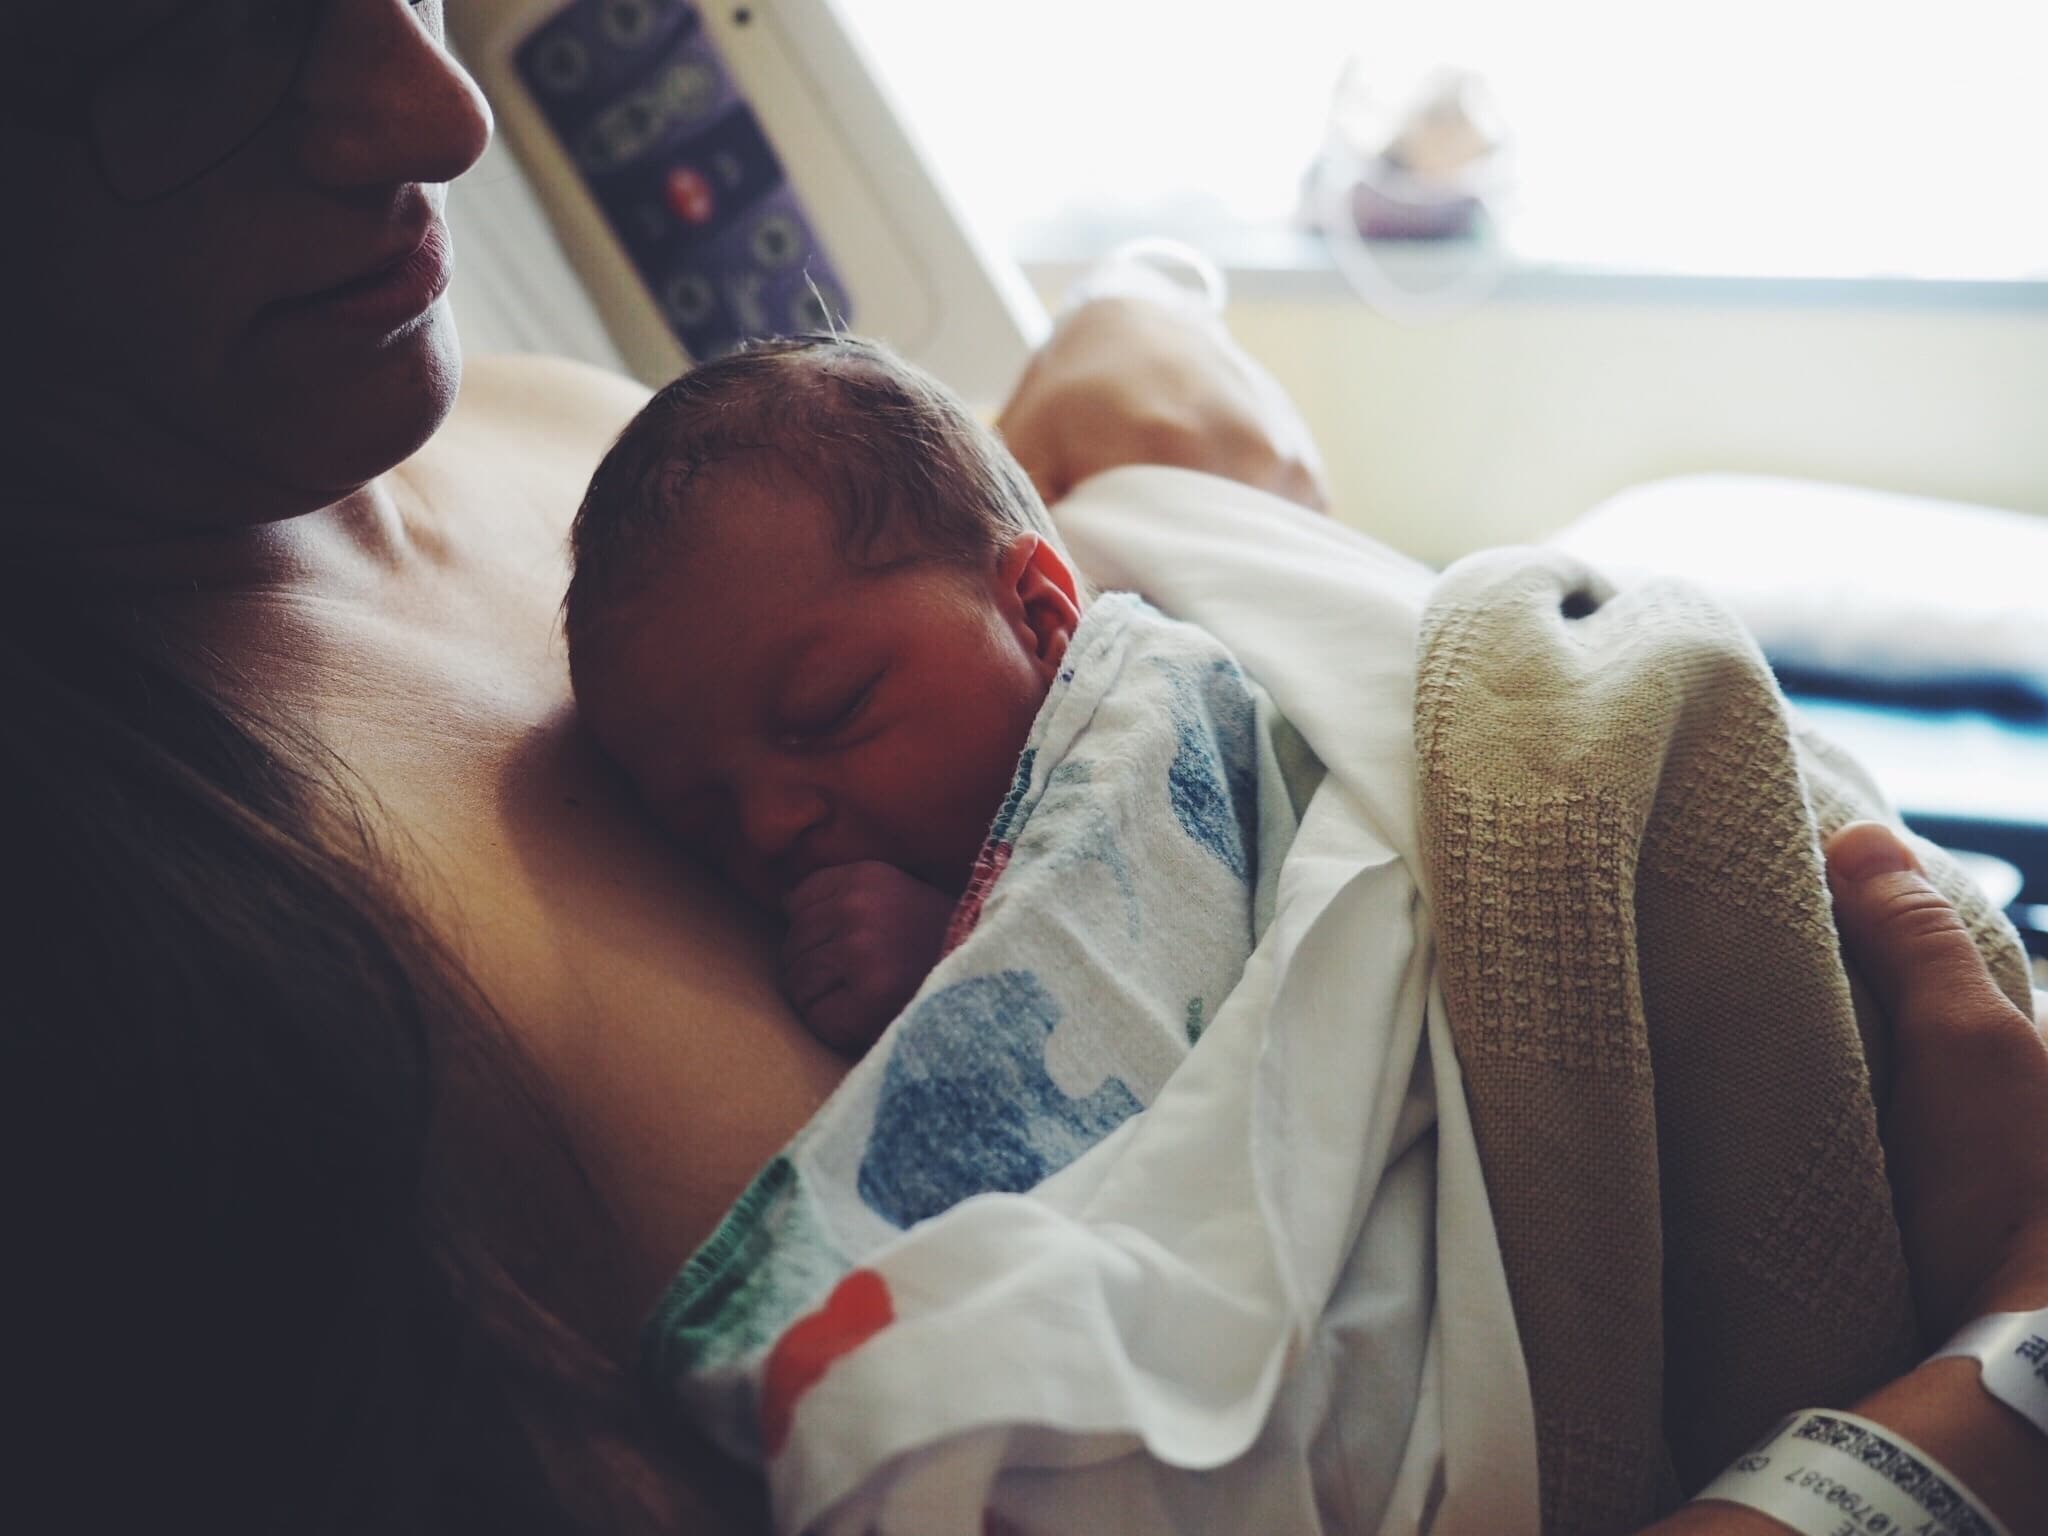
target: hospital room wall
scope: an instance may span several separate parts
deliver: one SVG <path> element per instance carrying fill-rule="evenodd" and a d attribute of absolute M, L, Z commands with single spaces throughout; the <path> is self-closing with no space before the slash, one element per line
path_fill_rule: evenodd
<path fill-rule="evenodd" d="M 1338 515 L 1406 551 L 1438 564 L 1483 545 L 1541 538 L 1621 488 L 1668 475 L 1730 470 L 1825 480 L 2048 514 L 2048 310 L 1698 302 L 1500 301 L 1437 324 L 1403 325 L 1384 318 L 1348 296 L 1240 296 L 1228 315 L 1233 331 L 1300 403 L 1323 451 Z"/>

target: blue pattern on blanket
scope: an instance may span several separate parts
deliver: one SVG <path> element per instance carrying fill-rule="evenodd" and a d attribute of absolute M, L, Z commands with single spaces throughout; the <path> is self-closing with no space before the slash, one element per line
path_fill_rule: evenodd
<path fill-rule="evenodd" d="M 1188 835 L 1241 879 L 1251 878 L 1249 850 L 1256 848 L 1257 778 L 1254 705 L 1240 670 L 1229 660 L 1215 659 L 1206 666 L 1156 659 L 1171 684 L 1170 707 L 1178 737 L 1178 748 L 1169 769 L 1169 793 L 1176 816 Z"/>
<path fill-rule="evenodd" d="M 1044 858 L 1048 870 L 1070 875 L 1085 865 L 1099 864 L 1114 882 L 1121 899 L 1125 935 L 1135 945 L 1143 933 L 1143 910 L 1137 883 L 1117 834 L 1116 825 L 1103 796 L 1096 793 L 1094 767 L 1088 760 L 1064 762 L 1052 772 L 1037 813 L 1060 827 L 1061 837 L 1042 850 L 1034 846 L 1029 851 Z"/>
<path fill-rule="evenodd" d="M 898 1024 L 857 1186 L 863 1201 L 875 1212 L 900 1227 L 936 1215 L 975 1193 L 1028 1190 L 1088 1149 L 1142 1106 L 1124 1083 L 1111 1077 L 1083 1099 L 1070 1097 L 1050 1078 L 1044 1050 L 1060 1020 L 1059 1005 L 1031 971 L 1012 969 L 971 978 L 927 997 Z"/>

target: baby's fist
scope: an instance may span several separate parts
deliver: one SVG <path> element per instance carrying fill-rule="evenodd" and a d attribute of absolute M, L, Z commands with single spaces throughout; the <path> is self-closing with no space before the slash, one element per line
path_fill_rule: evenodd
<path fill-rule="evenodd" d="M 822 869 L 802 881 L 786 900 L 789 927 L 781 953 L 781 985 L 808 1028 L 833 1048 L 851 1056 L 863 1053 L 909 1001 L 938 960 L 954 899 L 885 862 L 865 861 Z"/>

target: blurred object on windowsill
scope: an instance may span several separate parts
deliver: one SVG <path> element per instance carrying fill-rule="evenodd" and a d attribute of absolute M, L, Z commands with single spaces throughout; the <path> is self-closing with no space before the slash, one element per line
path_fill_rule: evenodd
<path fill-rule="evenodd" d="M 1483 79 L 1474 72 L 1440 65 L 1416 88 L 1393 89 L 1356 55 L 1347 64 L 1333 93 L 1323 144 L 1307 173 L 1301 196 L 1302 221 L 1320 232 L 1334 264 L 1361 299 L 1388 318 L 1407 325 L 1451 319 L 1489 300 L 1504 274 L 1507 258 L 1501 211 L 1514 183 L 1508 135 Z M 1392 244 L 1425 242 L 1459 252 L 1444 276 L 1417 288 L 1402 280 L 1384 258 Z"/>
<path fill-rule="evenodd" d="M 1333 94 L 1328 135 L 1316 165 L 1311 168 L 1303 209 L 1309 227 L 1328 228 L 1329 199 L 1314 195 L 1315 186 L 1335 173 L 1348 182 L 1351 222 L 1360 236 L 1368 240 L 1457 238 L 1475 234 L 1483 211 L 1500 200 L 1511 180 L 1507 132 L 1484 79 L 1468 70 L 1441 67 L 1411 94 L 1395 95 L 1374 80 L 1368 67 L 1356 56 L 1348 62 Z"/>

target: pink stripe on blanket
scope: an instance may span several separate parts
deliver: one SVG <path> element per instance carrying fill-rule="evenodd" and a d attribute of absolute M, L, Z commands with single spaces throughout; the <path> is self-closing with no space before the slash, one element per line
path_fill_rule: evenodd
<path fill-rule="evenodd" d="M 950 953 L 972 933 L 978 922 L 988 894 L 1007 866 L 1013 850 L 1009 842 L 999 842 L 985 846 L 978 858 L 969 882 L 951 917 L 940 957 Z"/>

